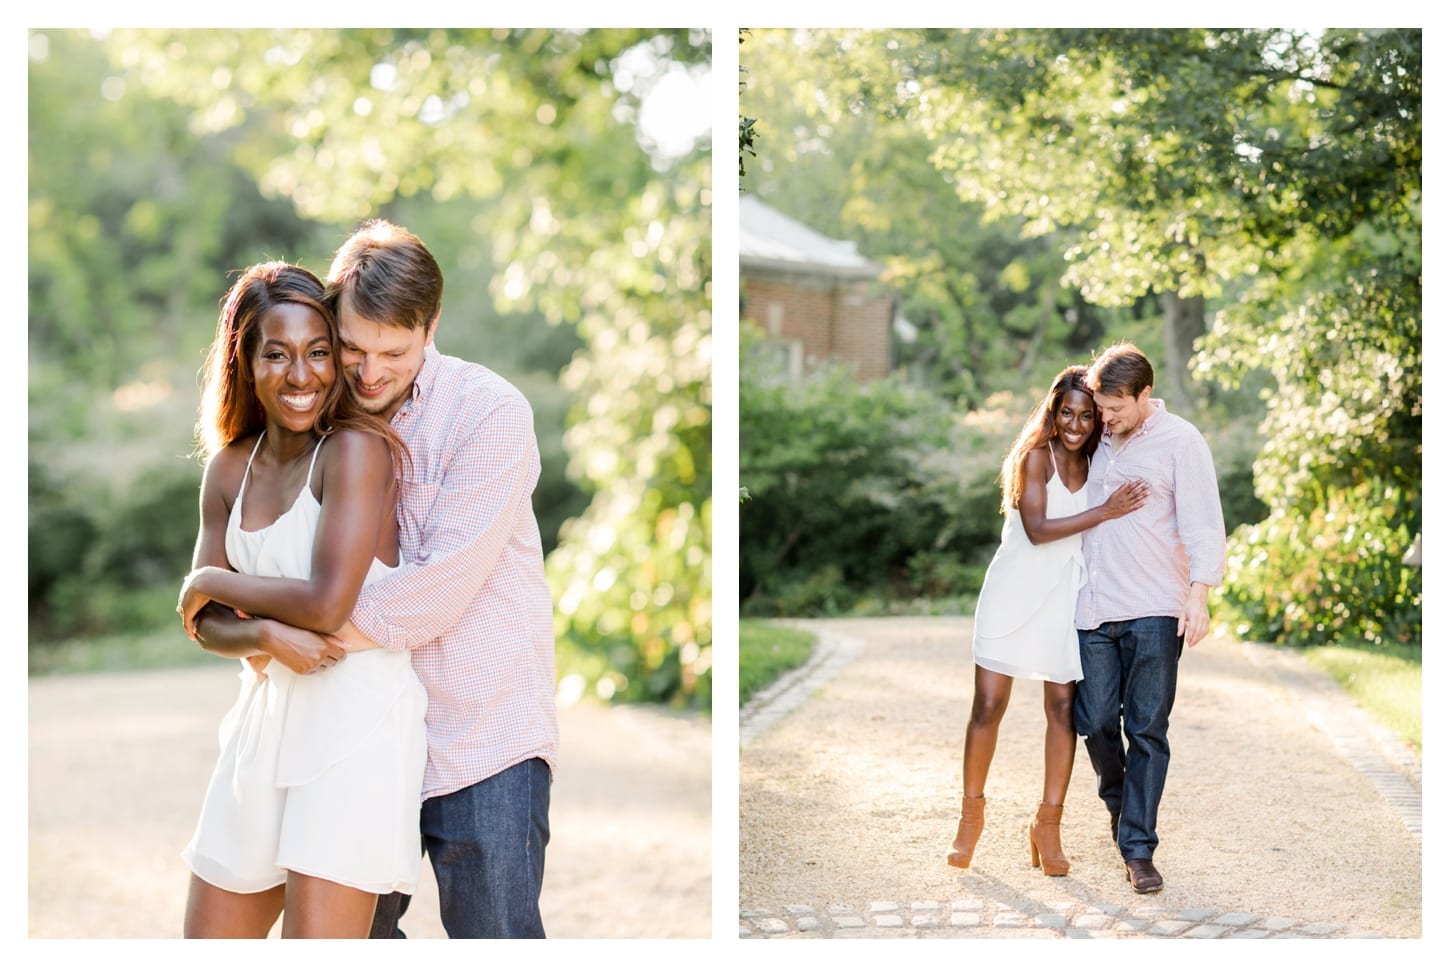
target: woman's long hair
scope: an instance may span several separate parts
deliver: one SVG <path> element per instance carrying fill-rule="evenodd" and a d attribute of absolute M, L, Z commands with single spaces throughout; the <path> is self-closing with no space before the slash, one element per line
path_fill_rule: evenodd
<path fill-rule="evenodd" d="M 395 475 L 400 475 L 408 458 L 406 447 L 397 432 L 384 419 L 360 410 L 344 385 L 338 330 L 333 315 L 324 302 L 324 285 L 311 271 L 282 261 L 267 261 L 245 269 L 222 300 L 215 336 L 203 366 L 201 399 L 196 430 L 197 448 L 206 461 L 234 441 L 261 431 L 265 426 L 264 411 L 255 396 L 253 358 L 261 340 L 261 320 L 274 308 L 291 302 L 316 310 L 326 324 L 335 362 L 336 378 L 327 391 L 312 430 L 323 437 L 338 429 L 357 429 L 378 434 L 387 441 L 393 457 Z"/>
<path fill-rule="evenodd" d="M 1025 468 L 1028 454 L 1057 435 L 1056 418 L 1066 392 L 1079 390 L 1091 399 L 1093 395 L 1086 382 L 1087 366 L 1070 366 L 1057 375 L 1049 392 L 1037 405 L 1005 458 L 1001 475 L 1003 497 L 1002 512 L 1006 515 L 1019 504 L 1025 485 Z M 1081 450 L 1090 457 L 1095 451 L 1101 436 L 1101 419 L 1097 417 L 1095 408 L 1094 428 Z"/>

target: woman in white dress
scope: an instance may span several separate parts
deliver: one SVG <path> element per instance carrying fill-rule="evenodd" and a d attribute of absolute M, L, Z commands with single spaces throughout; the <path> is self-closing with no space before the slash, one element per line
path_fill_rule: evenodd
<path fill-rule="evenodd" d="M 212 652 L 241 660 L 239 696 L 219 728 L 221 752 L 184 858 L 192 872 L 184 926 L 186 937 L 265 937 L 281 915 L 283 937 L 367 937 L 378 894 L 413 891 L 421 861 L 418 820 L 424 762 L 426 695 L 406 653 L 380 649 L 352 628 L 348 619 L 362 585 L 389 574 L 398 562 L 395 471 L 408 454 L 389 424 L 356 408 L 339 377 L 337 332 L 319 280 L 305 269 L 270 261 L 246 269 L 225 297 L 206 365 L 198 432 L 206 463 L 201 492 L 201 522 L 191 570 L 177 606 L 188 634 Z M 226 636 L 205 637 L 214 608 L 331 635 L 326 653 L 309 655 L 264 634 L 245 649 Z"/>
<path fill-rule="evenodd" d="M 1043 681 L 1046 720 L 1043 796 L 1029 831 L 1031 862 L 1049 875 L 1066 875 L 1070 866 L 1061 849 L 1059 825 L 1077 743 L 1071 713 L 1076 683 L 1082 676 L 1073 612 L 1084 573 L 1080 534 L 1092 526 L 1137 510 L 1146 501 L 1147 486 L 1138 480 L 1124 484 L 1101 505 L 1085 511 L 1088 465 L 1102 432 L 1092 393 L 1083 379 L 1087 368 L 1073 365 L 1058 375 L 1046 397 L 1035 408 L 1004 461 L 1002 476 L 1004 525 L 1001 544 L 990 564 L 978 600 L 974 630 L 975 691 L 964 743 L 962 816 L 947 861 L 952 867 L 968 868 L 984 825 L 985 782 L 1015 677 Z"/>

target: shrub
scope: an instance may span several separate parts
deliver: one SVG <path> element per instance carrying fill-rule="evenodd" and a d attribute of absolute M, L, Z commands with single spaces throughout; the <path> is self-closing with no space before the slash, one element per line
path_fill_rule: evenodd
<path fill-rule="evenodd" d="M 889 593 L 894 587 L 915 596 L 925 584 L 946 591 L 971 589 L 967 566 L 983 563 L 995 548 L 1001 529 L 997 480 L 1001 458 L 1022 417 L 999 407 L 963 418 L 937 395 L 892 379 L 860 383 L 844 370 L 826 367 L 794 383 L 762 367 L 751 367 L 747 345 L 740 392 L 740 474 L 751 498 L 740 506 L 740 588 L 744 613 L 770 616 L 846 613 L 860 597 Z"/>
<path fill-rule="evenodd" d="M 1402 558 L 1414 536 L 1394 511 L 1394 488 L 1368 483 L 1332 492 L 1305 514 L 1275 510 L 1264 522 L 1239 528 L 1230 539 L 1222 599 L 1237 633 L 1293 645 L 1306 645 L 1346 641 L 1418 643 L 1421 636 L 1422 570 L 1402 563 Z"/>

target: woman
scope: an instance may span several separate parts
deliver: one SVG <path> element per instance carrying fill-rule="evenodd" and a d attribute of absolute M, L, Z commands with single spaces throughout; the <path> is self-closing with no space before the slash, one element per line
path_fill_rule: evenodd
<path fill-rule="evenodd" d="M 420 864 L 418 816 L 426 749 L 423 721 L 427 700 L 406 652 L 385 651 L 362 638 L 347 622 L 361 586 L 391 572 L 398 562 L 395 465 L 407 457 L 401 441 L 386 423 L 355 408 L 339 377 L 337 331 L 314 274 L 279 261 L 246 269 L 225 298 L 205 368 L 198 436 L 207 459 L 201 491 L 201 523 L 193 564 L 177 605 L 188 634 L 196 639 L 201 609 L 220 606 L 346 639 L 347 659 L 308 675 L 292 653 L 237 652 L 202 641 L 207 650 L 242 659 L 240 695 L 219 729 L 222 751 L 184 858 L 192 871 L 184 931 L 186 937 L 265 937 L 280 913 L 283 937 L 366 937 L 378 894 L 413 891 Z"/>
<path fill-rule="evenodd" d="M 1147 498 L 1147 486 L 1138 480 L 1124 484 L 1103 504 L 1085 511 L 1088 465 L 1102 432 L 1092 393 L 1084 382 L 1086 367 L 1073 366 L 1058 374 L 1048 395 L 1035 408 L 1004 461 L 1002 476 L 1004 525 L 1001 544 L 990 565 L 978 601 L 974 631 L 975 692 L 964 744 L 962 808 L 957 833 L 946 862 L 953 867 L 968 868 L 984 825 L 984 786 L 1014 678 L 1042 679 L 1047 720 L 1043 796 L 1029 831 L 1031 861 L 1048 875 L 1065 875 L 1070 869 L 1060 845 L 1059 825 L 1077 743 L 1071 713 L 1076 682 L 1083 679 L 1073 615 L 1084 572 L 1080 533 L 1101 522 L 1123 516 L 1141 507 Z"/>

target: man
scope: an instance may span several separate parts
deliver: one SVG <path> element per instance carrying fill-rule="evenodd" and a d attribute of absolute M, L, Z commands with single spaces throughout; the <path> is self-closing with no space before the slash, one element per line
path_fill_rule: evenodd
<path fill-rule="evenodd" d="M 1178 664 L 1184 644 L 1194 647 L 1208 632 L 1208 590 L 1221 584 L 1224 566 L 1225 532 L 1214 467 L 1206 441 L 1197 429 L 1152 397 L 1153 366 L 1136 347 L 1125 343 L 1111 347 L 1092 363 L 1086 379 L 1104 420 L 1101 444 L 1091 463 L 1087 484 L 1089 506 L 1100 504 L 1123 482 L 1140 478 L 1150 485 L 1149 503 L 1135 513 L 1099 524 L 1082 535 L 1087 578 L 1079 593 L 1076 617 L 1084 680 L 1079 682 L 1074 704 L 1074 728 L 1083 735 L 1130 884 L 1137 894 L 1160 891 L 1164 881 L 1152 862 L 1158 842 L 1156 823 L 1169 760 L 1168 720 L 1175 699 Z"/>
<path fill-rule="evenodd" d="M 452 938 L 544 937 L 539 901 L 547 842 L 550 789 L 558 747 L 552 598 L 545 580 L 540 536 L 530 502 L 540 469 L 530 406 L 514 387 L 485 367 L 441 354 L 434 345 L 444 280 L 435 260 L 418 237 L 383 220 L 362 225 L 336 252 L 326 287 L 340 330 L 343 379 L 363 408 L 390 421 L 409 447 L 398 511 L 401 564 L 398 573 L 362 589 L 351 620 L 361 633 L 387 649 L 412 649 L 412 665 L 428 691 L 428 755 L 422 792 L 421 839 L 438 883 L 442 924 Z M 240 622 L 211 611 L 201 631 L 210 651 L 286 655 L 289 667 L 324 666 L 345 653 L 337 640 L 268 620 Z M 379 897 L 371 937 L 402 937 L 396 926 L 409 897 L 396 893 Z"/>
<path fill-rule="evenodd" d="M 390 420 L 408 445 L 411 460 L 398 506 L 403 574 L 363 589 L 352 618 L 360 632 L 389 649 L 413 648 L 413 665 L 428 692 L 428 755 L 420 820 L 423 843 L 439 883 L 441 919 L 450 937 L 543 937 L 538 904 L 547 842 L 550 785 L 558 745 L 552 600 L 544 575 L 540 537 L 530 501 L 540 470 L 531 409 L 515 387 L 480 365 L 443 355 L 433 346 L 444 280 L 435 261 L 418 237 L 377 219 L 361 227 L 339 249 L 328 273 L 328 289 L 338 321 L 345 382 L 363 408 Z M 393 936 L 408 900 L 397 893 L 379 898 L 372 936 Z"/>

